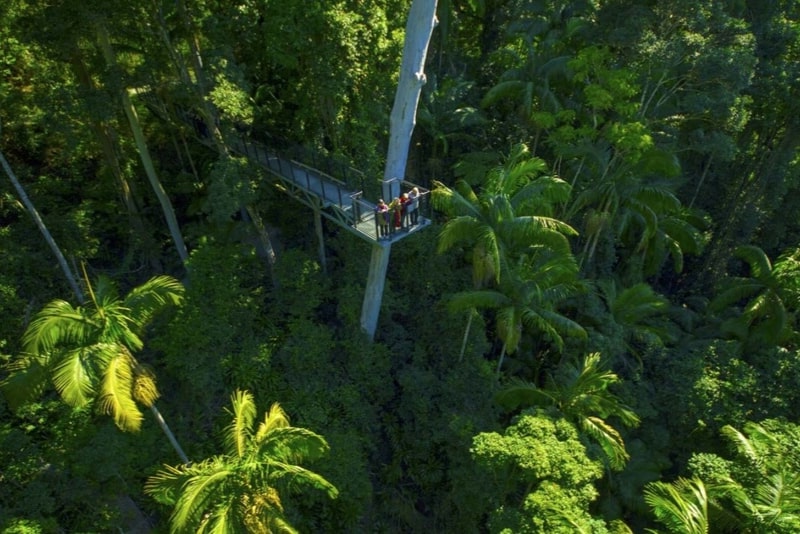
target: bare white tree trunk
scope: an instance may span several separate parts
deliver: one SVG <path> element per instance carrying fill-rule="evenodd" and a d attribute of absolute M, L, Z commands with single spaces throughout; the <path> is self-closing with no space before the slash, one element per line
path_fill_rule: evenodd
<path fill-rule="evenodd" d="M 27 195 L 25 190 L 2 153 L 0 151 L 0 162 L 6 173 L 9 177 L 25 207 L 34 220 L 37 226 L 55 255 L 64 274 L 79 303 L 84 304 L 85 298 L 80 287 L 63 254 L 53 238 L 35 207 Z"/>
<path fill-rule="evenodd" d="M 387 202 L 400 195 L 400 180 L 404 179 L 411 138 L 416 121 L 416 112 L 422 88 L 426 80 L 424 69 L 427 52 L 433 30 L 437 23 L 436 14 L 437 0 L 413 0 L 407 21 L 403 54 L 396 96 L 390 119 L 390 136 L 383 182 L 383 195 Z M 390 245 L 382 246 L 376 243 L 373 247 L 372 256 L 361 316 L 361 325 L 371 340 L 374 337 L 382 300 L 382 296 L 391 249 Z"/>
<path fill-rule="evenodd" d="M 184 465 L 189 465 L 190 461 L 180 446 L 177 440 L 160 412 L 153 403 L 150 408 L 159 426 L 167 437 L 176 452 L 180 458 Z"/>

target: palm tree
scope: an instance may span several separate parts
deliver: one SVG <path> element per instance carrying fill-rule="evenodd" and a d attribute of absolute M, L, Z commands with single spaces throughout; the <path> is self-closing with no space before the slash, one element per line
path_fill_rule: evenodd
<path fill-rule="evenodd" d="M 432 197 L 433 206 L 449 216 L 439 235 L 438 251 L 442 253 L 463 242 L 468 243 L 472 248 L 473 286 L 475 290 L 500 283 L 502 264 L 514 255 L 514 249 L 523 250 L 535 243 L 545 245 L 566 255 L 571 254 L 566 235 L 576 235 L 575 229 L 551 216 L 554 204 L 566 202 L 570 189 L 568 184 L 556 177 L 539 175 L 545 170 L 544 162 L 538 158 L 531 158 L 526 146 L 521 144 L 514 147 L 505 163 L 492 169 L 487 173 L 485 185 L 478 195 L 466 180 L 459 180 L 452 189 L 440 182 L 434 182 Z M 474 312 L 470 307 L 460 360 L 463 354 Z"/>
<path fill-rule="evenodd" d="M 597 282 L 600 293 L 607 306 L 610 317 L 608 322 L 620 329 L 622 333 L 622 340 L 626 347 L 628 352 L 635 357 L 640 368 L 642 364 L 640 355 L 635 345 L 636 342 L 650 342 L 660 344 L 674 340 L 671 325 L 666 317 L 670 307 L 669 300 L 653 291 L 650 285 L 643 282 L 624 288 L 620 289 L 616 281 L 611 279 L 604 279 Z"/>
<path fill-rule="evenodd" d="M 529 382 L 516 379 L 498 393 L 496 399 L 500 405 L 510 410 L 525 406 L 551 407 L 576 424 L 581 431 L 600 445 L 605 453 L 612 468 L 621 469 L 629 457 L 622 438 L 618 431 L 605 420 L 611 417 L 616 417 L 626 426 L 636 426 L 639 422 L 639 418 L 634 411 L 624 404 L 621 399 L 609 391 L 609 387 L 621 381 L 616 374 L 601 367 L 600 353 L 591 353 L 585 357 L 580 367 L 570 363 L 561 367 L 556 375 L 549 376 L 544 387 L 540 388 Z"/>
<path fill-rule="evenodd" d="M 684 245 L 691 248 L 690 242 L 684 234 L 690 230 L 686 225 L 678 225 L 682 213 L 680 201 L 673 192 L 674 184 L 662 178 L 676 176 L 680 170 L 674 155 L 655 148 L 643 150 L 639 156 L 628 161 L 623 153 L 616 151 L 609 142 L 601 140 L 594 143 L 584 143 L 577 152 L 587 163 L 585 167 L 593 172 L 594 177 L 585 183 L 569 208 L 567 215 L 568 220 L 580 214 L 584 215 L 583 248 L 580 258 L 581 267 L 587 265 L 592 261 L 601 238 L 609 233 L 622 242 L 631 243 L 637 257 L 643 257 L 642 263 L 652 270 L 652 260 L 647 257 L 648 253 L 663 259 L 668 254 L 673 256 L 674 263 L 682 267 L 682 251 L 675 246 Z M 684 219 L 696 222 L 687 215 Z M 660 247 L 666 248 L 662 254 Z"/>
<path fill-rule="evenodd" d="M 796 472 L 798 457 L 795 444 L 796 438 L 795 432 L 789 431 L 784 435 L 782 431 L 784 423 L 772 421 L 762 424 L 747 422 L 742 432 L 727 424 L 722 430 L 723 436 L 734 445 L 739 458 L 730 463 L 736 467 L 736 475 L 732 476 L 728 470 L 708 475 L 706 480 L 695 478 L 689 480 L 681 478 L 671 483 L 656 482 L 646 485 L 644 497 L 657 519 L 675 533 L 707 533 L 712 526 L 717 532 L 772 533 L 795 533 L 800 529 L 800 473 Z"/>
<path fill-rule="evenodd" d="M 557 311 L 557 305 L 581 289 L 577 277 L 577 266 L 572 255 L 565 257 L 540 246 L 537 251 L 527 256 L 514 272 L 506 271 L 496 288 L 458 293 L 451 297 L 449 305 L 454 310 L 495 309 L 497 334 L 503 344 L 497 367 L 498 377 L 506 354 L 514 354 L 519 346 L 524 330 L 541 333 L 561 351 L 564 347 L 563 336 L 586 337 L 586 332 L 580 325 Z"/>
<path fill-rule="evenodd" d="M 273 532 L 297 532 L 287 521 L 279 491 L 310 487 L 324 491 L 332 498 L 337 498 L 338 490 L 321 476 L 300 466 L 299 462 L 320 458 L 330 450 L 324 438 L 307 429 L 292 427 L 285 412 L 275 402 L 256 428 L 256 406 L 250 392 L 236 390 L 231 396 L 232 410 L 227 410 L 233 418 L 224 433 L 224 453 L 191 465 L 167 466 L 148 479 L 144 490 L 160 502 L 176 505 L 170 519 L 172 532 L 266 533 Z"/>
<path fill-rule="evenodd" d="M 189 463 L 154 404 L 159 396 L 153 372 L 135 358 L 134 353 L 143 348 L 143 335 L 146 327 L 161 309 L 181 303 L 184 287 L 172 277 L 162 275 L 153 278 L 133 289 L 123 298 L 119 297 L 116 285 L 108 277 L 100 276 L 94 289 L 87 283 L 90 301 L 87 305 L 75 307 L 65 300 L 53 300 L 34 316 L 22 338 L 23 353 L 10 364 L 10 374 L 0 385 L 13 408 L 39 397 L 50 384 L 67 404 L 78 409 L 96 400 L 99 412 L 112 416 L 117 426 L 124 431 L 138 431 L 144 418 L 136 403 L 149 407 L 183 461 Z"/>
<path fill-rule="evenodd" d="M 688 479 L 680 478 L 671 483 L 667 483 L 659 481 L 648 484 L 644 491 L 644 499 L 653 512 L 657 520 L 668 528 L 669 532 L 677 534 L 707 534 L 709 530 L 709 499 L 704 482 L 696 478 Z M 652 529 L 648 532 L 657 532 Z"/>
<path fill-rule="evenodd" d="M 796 470 L 798 457 L 793 435 L 782 441 L 780 434 L 764 425 L 747 422 L 743 433 L 728 424 L 720 431 L 734 446 L 750 472 L 750 476 L 742 478 L 752 481 L 747 485 L 729 478 L 718 492 L 721 498 L 726 497 L 732 504 L 732 509 L 739 515 L 741 532 L 797 532 L 800 527 L 800 473 Z"/>
<path fill-rule="evenodd" d="M 739 276 L 730 277 L 723 281 L 720 291 L 710 304 L 709 311 L 715 314 L 744 302 L 740 313 L 722 323 L 723 332 L 739 338 L 745 348 L 753 349 L 760 345 L 773 346 L 786 340 L 793 334 L 791 312 L 799 293 L 793 288 L 797 283 L 790 267 L 794 262 L 791 255 L 782 257 L 774 268 L 765 252 L 756 245 L 742 245 L 735 250 L 734 254 L 749 265 L 750 276 L 743 277 Z"/>

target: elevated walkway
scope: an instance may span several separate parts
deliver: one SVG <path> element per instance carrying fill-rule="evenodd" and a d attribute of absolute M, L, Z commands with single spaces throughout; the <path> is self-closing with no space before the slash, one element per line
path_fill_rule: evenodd
<path fill-rule="evenodd" d="M 364 198 L 362 190 L 355 190 L 353 186 L 318 169 L 297 161 L 270 149 L 266 145 L 243 134 L 229 136 L 227 142 L 230 149 L 264 168 L 277 180 L 277 184 L 284 192 L 313 209 L 321 209 L 320 214 L 342 227 L 373 244 L 387 246 L 423 229 L 430 225 L 429 210 L 430 191 L 409 182 L 401 181 L 401 192 L 408 192 L 416 186 L 420 193 L 417 224 L 413 225 L 407 223 L 396 229 L 393 224 L 387 237 L 380 238 L 376 215 L 376 203 Z M 355 173 L 351 169 L 350 176 Z"/>
<path fill-rule="evenodd" d="M 409 192 L 416 187 L 420 193 L 418 205 L 419 214 L 415 225 L 404 225 L 399 230 L 392 227 L 389 236 L 380 238 L 375 212 L 377 199 L 366 199 L 364 193 L 365 186 L 373 185 L 376 191 L 380 190 L 381 180 L 375 180 L 375 184 L 365 184 L 363 172 L 309 150 L 301 148 L 280 150 L 256 139 L 251 135 L 232 128 L 222 132 L 229 149 L 265 169 L 275 185 L 288 194 L 346 230 L 371 243 L 385 247 L 425 228 L 431 224 L 430 213 L 430 190 L 406 181 L 400 181 L 400 194 Z M 134 93 L 144 101 L 155 114 L 168 121 L 176 120 L 189 128 L 194 138 L 212 149 L 216 147 L 205 124 L 198 116 L 184 109 L 170 108 L 150 90 L 139 90 Z"/>

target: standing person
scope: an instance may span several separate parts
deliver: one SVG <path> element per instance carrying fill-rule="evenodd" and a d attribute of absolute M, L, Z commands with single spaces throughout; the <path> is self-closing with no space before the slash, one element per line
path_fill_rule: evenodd
<path fill-rule="evenodd" d="M 418 188 L 414 187 L 408 195 L 409 199 L 408 212 L 410 215 L 410 225 L 417 225 L 419 216 L 419 196 L 420 196 Z"/>
<path fill-rule="evenodd" d="M 404 193 L 400 198 L 401 206 L 401 218 L 402 222 L 401 225 L 404 229 L 409 227 L 410 205 L 411 201 L 408 194 Z"/>
<path fill-rule="evenodd" d="M 378 239 L 389 236 L 389 206 L 385 203 L 383 199 L 379 199 L 375 209 L 376 215 L 376 222 L 378 229 Z"/>
<path fill-rule="evenodd" d="M 401 228 L 402 218 L 402 205 L 400 199 L 396 196 L 389 205 L 389 209 L 392 213 L 394 217 L 393 231 Z"/>

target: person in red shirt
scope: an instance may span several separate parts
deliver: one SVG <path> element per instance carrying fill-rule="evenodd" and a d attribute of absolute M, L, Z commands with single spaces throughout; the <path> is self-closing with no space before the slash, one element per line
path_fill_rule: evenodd
<path fill-rule="evenodd" d="M 400 198 L 401 212 L 401 228 L 409 228 L 409 222 L 410 206 L 411 200 L 408 194 L 404 193 Z"/>

